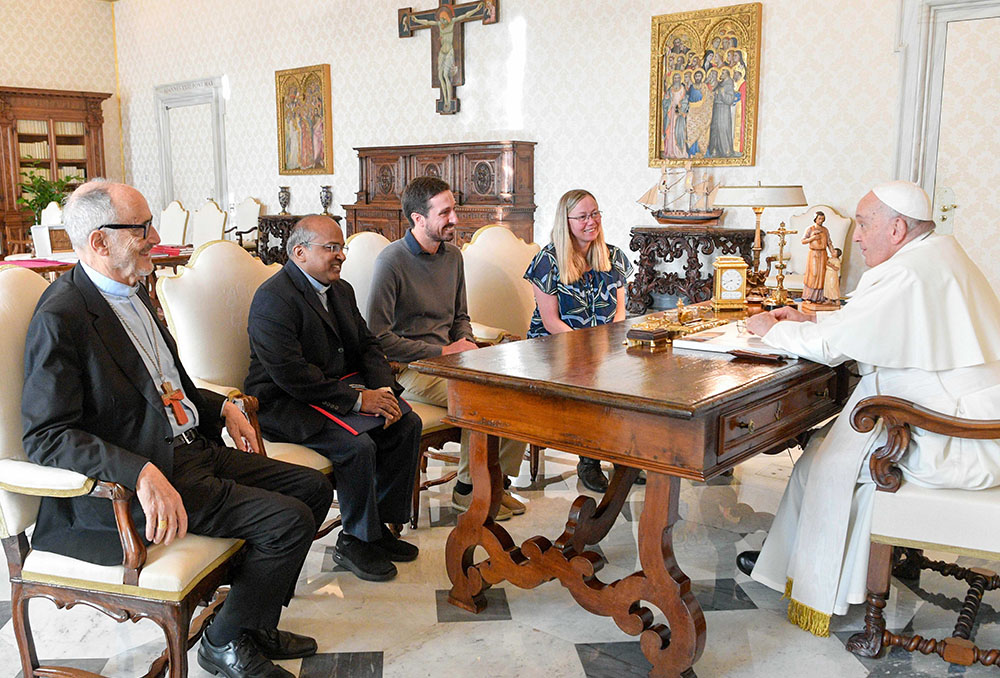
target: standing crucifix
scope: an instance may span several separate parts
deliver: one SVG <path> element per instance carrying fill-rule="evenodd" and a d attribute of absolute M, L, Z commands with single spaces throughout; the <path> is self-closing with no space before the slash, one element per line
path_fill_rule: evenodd
<path fill-rule="evenodd" d="M 411 37 L 416 29 L 430 28 L 432 39 L 432 87 L 440 88 L 440 97 L 436 102 L 436 109 L 439 114 L 446 115 L 457 113 L 460 109 L 460 102 L 455 93 L 455 88 L 464 83 L 463 23 L 481 19 L 483 24 L 497 23 L 499 0 L 485 0 L 455 4 L 455 0 L 439 0 L 438 8 L 415 12 L 410 7 L 398 9 L 398 26 L 399 38 Z"/>

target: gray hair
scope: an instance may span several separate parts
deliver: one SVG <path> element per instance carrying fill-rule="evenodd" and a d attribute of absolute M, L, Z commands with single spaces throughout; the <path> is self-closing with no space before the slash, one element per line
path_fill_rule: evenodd
<path fill-rule="evenodd" d="M 316 234 L 309 228 L 308 224 L 303 224 L 306 220 L 315 215 L 306 215 L 299 219 L 291 229 L 288 236 L 285 247 L 287 257 L 291 260 L 294 248 L 298 245 L 308 243 Z"/>
<path fill-rule="evenodd" d="M 113 183 L 103 178 L 95 178 L 77 188 L 66 202 L 63 213 L 63 220 L 66 231 L 74 248 L 78 250 L 85 247 L 90 234 L 104 224 L 115 223 L 118 219 L 117 211 L 113 204 L 109 190 Z"/>
<path fill-rule="evenodd" d="M 902 214 L 886 204 L 880 201 L 885 216 L 889 219 L 901 218 L 907 226 L 907 238 L 911 238 L 934 229 L 937 226 L 933 220 L 922 220 Z"/>

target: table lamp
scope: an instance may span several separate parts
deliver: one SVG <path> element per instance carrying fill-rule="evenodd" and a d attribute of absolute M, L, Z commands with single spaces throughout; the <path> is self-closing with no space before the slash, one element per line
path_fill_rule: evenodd
<path fill-rule="evenodd" d="M 764 186 L 759 183 L 755 186 L 720 186 L 717 190 L 713 204 L 718 207 L 751 207 L 756 215 L 756 222 L 751 269 L 747 273 L 748 290 L 747 299 L 758 301 L 767 296 L 766 280 L 770 269 L 770 264 L 763 271 L 760 267 L 760 253 L 762 249 L 761 216 L 766 207 L 795 207 L 808 205 L 801 186 Z"/>

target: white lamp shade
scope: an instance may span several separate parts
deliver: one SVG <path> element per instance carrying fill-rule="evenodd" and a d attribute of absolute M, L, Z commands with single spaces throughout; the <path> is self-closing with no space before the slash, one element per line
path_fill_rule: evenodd
<path fill-rule="evenodd" d="M 802 186 L 763 186 L 759 184 L 755 186 L 720 186 L 715 194 L 714 205 L 720 207 L 735 207 L 739 206 L 754 207 L 785 207 L 806 206 L 807 203 Z"/>

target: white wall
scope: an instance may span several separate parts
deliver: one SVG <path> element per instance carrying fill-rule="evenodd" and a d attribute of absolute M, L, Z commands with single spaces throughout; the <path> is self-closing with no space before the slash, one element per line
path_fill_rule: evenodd
<path fill-rule="evenodd" d="M 3 0 L 0 4 L 0 84 L 11 86 L 115 93 L 115 57 L 110 3 L 91 0 Z M 106 176 L 120 180 L 122 173 L 117 99 L 113 96 L 103 102 Z"/>
<path fill-rule="evenodd" d="M 466 84 L 457 91 L 463 110 L 453 117 L 434 113 L 437 91 L 430 88 L 430 40 L 426 30 L 404 40 L 396 34 L 397 1 L 230 0 L 119 0 L 116 5 L 127 176 L 160 207 L 153 86 L 202 76 L 227 75 L 231 85 L 226 122 L 231 200 L 255 196 L 276 212 L 278 185 L 291 185 L 293 214 L 319 210 L 319 185 L 333 183 L 335 205 L 353 202 L 357 184 L 356 146 L 510 138 L 536 141 L 536 240 L 546 243 L 556 199 L 568 188 L 585 187 L 595 193 L 604 211 L 609 241 L 627 248 L 629 227 L 653 222 L 634 201 L 659 175 L 647 163 L 650 18 L 655 15 L 729 4 L 719 0 L 559 0 L 504 0 L 498 25 L 465 25 Z M 828 203 L 849 216 L 867 188 L 890 175 L 898 69 L 894 46 L 896 3 L 888 1 L 767 0 L 763 8 L 763 42 L 757 166 L 719 169 L 715 176 L 727 182 L 803 183 L 809 201 Z M 332 74 L 335 175 L 299 177 L 277 175 L 274 70 L 330 62 Z M 726 224 L 752 226 L 754 214 L 747 208 L 729 211 Z M 766 211 L 765 226 L 774 227 L 793 210 Z"/>

